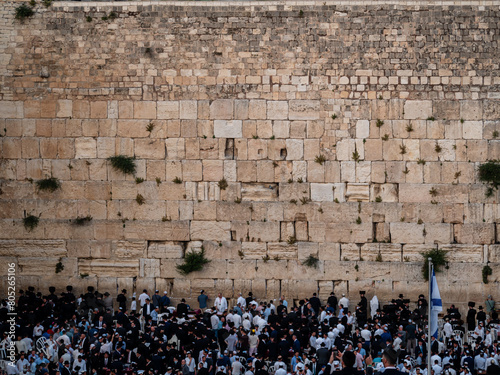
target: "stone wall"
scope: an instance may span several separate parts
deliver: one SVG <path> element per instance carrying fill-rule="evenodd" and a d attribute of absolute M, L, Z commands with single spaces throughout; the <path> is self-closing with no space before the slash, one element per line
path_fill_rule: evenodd
<path fill-rule="evenodd" d="M 23 22 L 14 19 L 14 9 L 20 2 L 4 2 L 1 10 L 0 169 L 0 260 L 18 262 L 19 284 L 40 287 L 74 285 L 77 293 L 90 284 L 114 294 L 122 288 L 167 290 L 175 298 L 196 298 L 200 289 L 233 297 L 251 291 L 259 298 L 300 298 L 317 291 L 324 297 L 333 289 L 356 300 L 359 289 L 386 301 L 400 292 L 413 299 L 428 289 L 421 275 L 421 252 L 435 247 L 448 250 L 449 266 L 438 278 L 444 303 L 482 301 L 488 293 L 498 296 L 500 249 L 497 238 L 498 194 L 485 198 L 486 187 L 478 181 L 477 168 L 486 160 L 500 158 L 499 1 L 438 5 L 428 2 L 319 2 L 300 3 L 138 2 L 97 3 L 55 2 L 49 9 L 37 4 L 35 16 Z M 210 262 L 203 271 L 182 276 L 175 269 L 186 252 L 203 247 Z M 136 157 L 137 173 L 134 177 L 113 170 L 106 158 L 120 154 Z M 37 191 L 35 181 L 52 176 L 61 180 L 62 188 L 52 193 Z M 23 227 L 24 216 L 40 216 L 40 223 L 31 233 Z M 488 285 L 482 283 L 481 270 L 488 260 L 494 272 Z M 317 270 L 301 264 L 311 255 L 319 259 Z M 77 227 L 73 220 L 90 215 L 93 221 Z M 54 273 L 58 261 L 65 267 L 59 274 Z M 146 199 L 142 206 L 135 200 L 139 193 Z M 146 180 L 137 185 L 135 176 Z M 221 179 L 229 186 L 220 189 Z"/>

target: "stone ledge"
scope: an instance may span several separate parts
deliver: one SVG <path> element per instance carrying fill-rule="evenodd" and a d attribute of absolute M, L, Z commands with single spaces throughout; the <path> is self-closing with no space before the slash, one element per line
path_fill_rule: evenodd
<path fill-rule="evenodd" d="M 442 1 L 420 0 L 415 1 L 401 0 L 352 0 L 323 1 L 318 1 L 133 1 L 101 2 L 74 2 L 66 1 L 56 2 L 51 6 L 56 9 L 64 8 L 66 10 L 77 7 L 98 7 L 120 6 L 124 7 L 133 6 L 149 6 L 153 5 L 174 6 L 201 7 L 228 7 L 243 6 L 248 7 L 261 6 L 265 6 L 271 9 L 279 6 L 285 6 L 285 10 L 290 10 L 290 7 L 297 6 L 362 6 L 374 6 L 387 5 L 411 7 L 417 9 L 421 6 L 433 6 L 437 7 L 450 6 L 500 6 L 500 0 L 471 0 L 467 1 L 455 0 Z M 21 2 L 23 0 L 13 0 Z"/>

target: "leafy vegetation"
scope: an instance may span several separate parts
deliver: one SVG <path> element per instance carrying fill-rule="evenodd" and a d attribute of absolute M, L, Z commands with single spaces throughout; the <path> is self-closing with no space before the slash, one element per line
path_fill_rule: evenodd
<path fill-rule="evenodd" d="M 305 266 L 312 268 L 318 268 L 319 263 L 319 259 L 318 258 L 313 256 L 314 255 L 310 255 L 301 263 Z"/>
<path fill-rule="evenodd" d="M 113 168 L 125 174 L 129 174 L 134 175 L 136 171 L 136 167 L 134 158 L 123 155 L 116 155 L 118 156 L 109 157 L 108 159 L 110 162 Z"/>
<path fill-rule="evenodd" d="M 225 190 L 228 186 L 228 184 L 225 178 L 221 179 L 218 183 L 218 187 L 222 190 Z"/>
<path fill-rule="evenodd" d="M 78 226 L 82 226 L 89 222 L 93 219 L 91 215 L 84 217 L 80 217 L 80 216 L 75 219 L 74 224 Z"/>
<path fill-rule="evenodd" d="M 24 3 L 15 8 L 15 19 L 22 21 L 34 15 L 34 11 L 31 7 Z"/>
<path fill-rule="evenodd" d="M 61 187 L 61 183 L 60 182 L 57 178 L 52 177 L 44 179 L 40 180 L 39 179 L 36 183 L 37 189 L 40 191 L 46 191 L 53 192 Z"/>
<path fill-rule="evenodd" d="M 485 163 L 479 166 L 479 180 L 484 183 L 488 185 L 488 188 L 485 196 L 489 197 L 493 195 L 494 190 L 498 190 L 500 183 L 500 162 L 497 160 L 493 160 Z"/>
<path fill-rule="evenodd" d="M 434 267 L 435 272 L 439 272 L 441 267 L 447 265 L 447 251 L 435 248 L 437 249 L 432 249 L 421 253 L 424 259 L 424 263 L 422 267 L 422 273 L 425 280 L 428 281 L 429 279 L 429 263 L 428 258 L 431 258 L 432 263 Z"/>
<path fill-rule="evenodd" d="M 483 282 L 484 284 L 488 284 L 488 276 L 492 275 L 492 269 L 489 265 L 485 265 L 482 270 L 482 276 Z"/>
<path fill-rule="evenodd" d="M 205 256 L 204 248 L 199 252 L 191 251 L 185 254 L 184 263 L 180 264 L 176 266 L 176 267 L 180 274 L 186 275 L 192 272 L 198 271 L 202 270 L 204 266 L 210 262 Z"/>
<path fill-rule="evenodd" d="M 33 231 L 38 225 L 39 223 L 39 217 L 33 215 L 29 215 L 23 219 L 23 224 L 26 230 L 29 232 Z"/>
<path fill-rule="evenodd" d="M 64 270 L 64 266 L 62 262 L 62 258 L 59 258 L 59 260 L 55 267 L 55 272 L 56 274 L 62 272 Z"/>
<path fill-rule="evenodd" d="M 326 160 L 325 156 L 320 154 L 321 155 L 316 156 L 315 161 L 317 163 L 321 165 L 323 165 Z"/>

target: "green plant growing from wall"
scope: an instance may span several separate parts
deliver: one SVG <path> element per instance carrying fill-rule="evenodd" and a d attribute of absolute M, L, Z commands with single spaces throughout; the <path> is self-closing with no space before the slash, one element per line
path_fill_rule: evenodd
<path fill-rule="evenodd" d="M 56 178 L 52 177 L 44 179 L 40 180 L 39 179 L 36 183 L 37 189 L 40 191 L 46 191 L 53 192 L 57 190 L 58 189 L 60 189 L 61 185 L 60 181 Z"/>
<path fill-rule="evenodd" d="M 380 251 L 379 251 L 375 259 L 376 262 L 382 262 L 383 260 L 382 256 Z"/>
<path fill-rule="evenodd" d="M 56 262 L 55 271 L 56 274 L 62 272 L 64 270 L 64 266 L 62 262 L 62 258 L 59 258 L 59 260 L 57 264 Z"/>
<path fill-rule="evenodd" d="M 484 284 L 488 284 L 489 283 L 488 276 L 492 275 L 492 269 L 489 265 L 485 265 L 482 270 L 482 279 Z"/>
<path fill-rule="evenodd" d="M 34 11 L 31 7 L 24 3 L 19 6 L 15 8 L 15 19 L 22 21 L 33 16 L 35 12 Z"/>
<path fill-rule="evenodd" d="M 74 221 L 74 224 L 78 226 L 82 226 L 88 223 L 93 220 L 92 216 L 88 215 L 90 216 L 82 217 L 78 216 Z"/>
<path fill-rule="evenodd" d="M 319 259 L 316 257 L 312 255 L 309 255 L 302 263 L 304 266 L 317 269 L 319 265 Z"/>
<path fill-rule="evenodd" d="M 155 125 L 151 120 L 146 127 L 146 130 L 150 133 L 154 130 L 155 126 Z"/>
<path fill-rule="evenodd" d="M 358 151 L 357 152 L 357 148 L 352 154 L 352 157 L 354 161 L 359 162 L 360 160 L 360 155 Z"/>
<path fill-rule="evenodd" d="M 39 216 L 29 215 L 24 218 L 23 219 L 23 224 L 26 230 L 29 232 L 33 231 L 38 225 L 39 223 Z"/>
<path fill-rule="evenodd" d="M 135 180 L 136 184 L 140 184 L 144 182 L 145 181 L 144 178 L 138 177 L 136 177 Z"/>
<path fill-rule="evenodd" d="M 320 154 L 321 155 L 316 156 L 315 158 L 315 162 L 321 165 L 323 165 L 326 160 L 325 156 Z"/>
<path fill-rule="evenodd" d="M 427 282 L 429 279 L 429 269 L 428 271 L 429 265 L 428 258 L 431 258 L 432 264 L 433 262 L 435 272 L 440 272 L 440 268 L 448 263 L 447 256 L 447 251 L 435 248 L 437 249 L 433 249 L 420 253 L 424 259 L 424 263 L 422 267 L 422 275 Z"/>
<path fill-rule="evenodd" d="M 179 177 L 175 177 L 173 180 L 173 182 L 177 184 L 181 184 L 182 182 L 182 181 Z"/>
<path fill-rule="evenodd" d="M 143 205 L 145 203 L 145 199 L 141 194 L 137 194 L 136 199 L 136 201 L 139 205 Z"/>
<path fill-rule="evenodd" d="M 218 187 L 221 189 L 219 190 L 225 190 L 228 186 L 228 184 L 225 178 L 221 179 L 218 183 Z"/>
<path fill-rule="evenodd" d="M 384 125 L 384 121 L 380 120 L 381 119 L 377 119 L 376 122 L 376 126 L 379 128 L 383 126 Z"/>
<path fill-rule="evenodd" d="M 192 272 L 198 271 L 202 270 L 204 266 L 211 261 L 205 257 L 205 252 L 203 247 L 200 252 L 192 251 L 185 254 L 183 263 L 176 266 L 176 268 L 181 274 L 186 275 Z"/>
<path fill-rule="evenodd" d="M 497 191 L 500 184 L 500 162 L 497 160 L 493 160 L 485 163 L 479 166 L 479 180 L 484 183 L 488 185 L 486 193 L 486 197 L 491 197 L 496 189 Z"/>
<path fill-rule="evenodd" d="M 414 131 L 414 129 L 412 125 L 410 124 L 408 125 L 407 125 L 406 129 L 408 133 L 410 133 Z"/>
<path fill-rule="evenodd" d="M 115 170 L 120 171 L 125 174 L 129 174 L 134 175 L 136 172 L 136 167 L 134 158 L 123 155 L 117 155 L 108 158 L 112 166 Z"/>
<path fill-rule="evenodd" d="M 380 138 L 384 141 L 388 141 L 389 139 L 389 134 L 386 134 Z"/>
<path fill-rule="evenodd" d="M 336 114 L 332 114 L 331 116 L 332 120 L 334 120 L 338 117 L 337 116 Z"/>
<path fill-rule="evenodd" d="M 292 245 L 296 243 L 297 241 L 296 237 L 292 236 L 290 236 L 289 238 L 288 236 L 287 243 L 288 245 Z"/>

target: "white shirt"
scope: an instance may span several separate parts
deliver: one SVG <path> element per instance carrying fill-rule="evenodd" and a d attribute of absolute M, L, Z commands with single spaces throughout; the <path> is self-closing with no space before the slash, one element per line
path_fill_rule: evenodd
<path fill-rule="evenodd" d="M 219 313 L 223 313 L 227 308 L 228 307 L 226 298 L 224 297 L 217 297 L 215 300 L 214 305 Z"/>
<path fill-rule="evenodd" d="M 242 320 L 241 316 L 237 314 L 234 314 L 232 318 L 232 320 L 234 324 L 235 327 L 238 328 L 240 327 Z"/>
<path fill-rule="evenodd" d="M 445 337 L 450 338 L 453 334 L 453 329 L 452 325 L 448 322 L 447 321 L 444 325 L 443 329 L 445 334 Z"/>
<path fill-rule="evenodd" d="M 146 299 L 150 297 L 149 296 L 148 294 L 143 292 L 139 297 L 140 306 L 142 306 L 146 303 Z"/>
<path fill-rule="evenodd" d="M 76 367 L 78 366 L 81 368 L 78 371 L 79 374 L 86 372 L 86 364 L 85 360 L 82 359 L 81 362 L 77 360 L 73 362 L 73 371 L 76 371 Z"/>
<path fill-rule="evenodd" d="M 240 375 L 242 367 L 243 367 L 240 361 L 234 361 L 232 365 L 232 374 L 235 375 Z"/>
<path fill-rule="evenodd" d="M 237 300 L 237 304 L 240 304 L 240 307 L 245 308 L 246 306 L 246 299 L 244 297 L 240 296 L 239 296 Z"/>
<path fill-rule="evenodd" d="M 349 305 L 349 300 L 344 295 L 339 301 L 339 308 L 341 304 L 343 307 L 348 309 Z"/>

